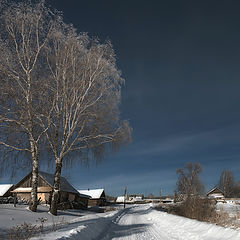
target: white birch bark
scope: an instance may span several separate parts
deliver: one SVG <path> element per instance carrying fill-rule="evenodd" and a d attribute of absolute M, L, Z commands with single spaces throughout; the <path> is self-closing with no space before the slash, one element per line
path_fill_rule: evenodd
<path fill-rule="evenodd" d="M 44 1 L 34 4 L 27 1 L 19 3 L 0 1 L 0 55 L 0 70 L 1 80 L 0 93 L 1 101 L 0 108 L 1 136 L 0 144 L 16 151 L 25 151 L 31 153 L 32 163 L 32 188 L 30 209 L 36 212 L 37 206 L 38 167 L 39 143 L 41 138 L 46 130 L 41 128 L 37 117 L 41 110 L 42 106 L 39 95 L 43 86 L 42 79 L 40 72 L 43 68 L 44 54 L 46 54 L 46 45 L 53 28 L 54 15 L 44 5 Z M 8 141 L 7 133 L 14 136 L 14 142 Z"/>

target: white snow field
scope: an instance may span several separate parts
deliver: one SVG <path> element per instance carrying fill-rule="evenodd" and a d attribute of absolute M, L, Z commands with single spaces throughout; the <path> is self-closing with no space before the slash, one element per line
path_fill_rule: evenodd
<path fill-rule="evenodd" d="M 240 212 L 240 204 L 238 204 L 231 202 L 223 203 L 219 202 L 221 203 L 217 203 L 216 208 L 218 210 L 219 210 L 229 213 L 230 215 L 234 215 Z"/>
<path fill-rule="evenodd" d="M 152 208 L 150 204 L 146 205 L 134 205 L 114 212 L 98 214 L 95 217 L 83 216 L 81 221 L 73 222 L 66 227 L 51 233 L 49 233 L 32 239 L 43 239 L 50 240 L 58 239 L 65 240 L 69 239 L 100 240 L 108 240 L 112 239 L 127 240 L 193 240 L 240 240 L 240 230 L 232 230 L 234 229 L 220 227 L 213 224 L 205 223 L 173 215 L 158 211 Z"/>
<path fill-rule="evenodd" d="M 15 209 L 11 204 L 6 205 L 0 204 L 0 239 L 7 239 L 7 233 L 10 227 L 26 222 L 36 224 L 36 220 L 40 217 L 48 218 L 48 220 L 44 225 L 44 233 L 31 239 L 38 240 L 42 239 L 47 240 L 74 240 L 78 239 L 89 240 L 108 240 L 112 239 L 121 240 L 204 240 L 240 240 L 240 230 L 236 230 L 220 227 L 213 224 L 206 223 L 177 216 L 158 211 L 153 208 L 151 204 L 133 205 L 127 206 L 125 210 L 121 204 L 120 210 L 103 213 L 95 213 L 87 211 L 71 210 L 63 212 L 59 210 L 59 216 L 55 217 L 47 212 L 48 207 L 40 206 L 37 213 L 33 213 L 27 210 L 27 206 L 18 206 Z M 53 227 L 53 223 L 59 223 L 64 216 L 62 224 L 58 227 L 56 231 L 52 231 Z"/>
<path fill-rule="evenodd" d="M 71 229 L 75 227 L 74 223 L 78 222 L 77 223 L 82 226 L 85 220 L 89 220 L 87 222 L 96 221 L 101 218 L 105 215 L 109 215 L 110 213 L 101 214 L 84 210 L 76 210 L 58 211 L 58 216 L 54 216 L 48 212 L 49 210 L 49 206 L 39 205 L 36 213 L 34 213 L 29 210 L 27 205 L 19 205 L 15 208 L 12 204 L 0 204 L 0 240 L 4 240 L 8 239 L 8 236 L 10 228 L 18 226 L 24 223 L 35 225 L 41 225 L 39 219 L 43 218 L 48 220 L 44 223 L 44 231 L 47 232 L 64 227 L 65 229 L 69 225 Z M 115 211 L 110 214 L 116 213 Z"/>

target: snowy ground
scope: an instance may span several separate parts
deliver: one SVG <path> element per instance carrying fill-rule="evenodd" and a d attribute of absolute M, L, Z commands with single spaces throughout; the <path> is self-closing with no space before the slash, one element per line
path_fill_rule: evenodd
<path fill-rule="evenodd" d="M 135 205 L 122 210 L 108 214 L 104 214 L 96 219 L 86 220 L 86 219 L 81 223 L 77 223 L 74 225 L 69 225 L 67 229 L 63 229 L 58 231 L 35 239 L 59 239 L 63 240 L 70 239 L 83 239 L 88 240 L 93 239 L 97 240 L 124 239 L 132 240 L 136 239 L 147 240 L 205 240 L 240 240 L 240 231 L 224 228 L 214 225 L 180 217 L 157 211 L 150 206 L 152 205 Z"/>
<path fill-rule="evenodd" d="M 32 239 L 38 240 L 42 239 L 49 240 L 59 239 L 64 240 L 70 239 L 99 240 L 104 240 L 117 239 L 122 240 L 126 239 L 131 240 L 137 239 L 144 240 L 192 240 L 240 240 L 240 232 L 232 229 L 219 227 L 215 225 L 192 220 L 158 211 L 152 208 L 150 204 L 146 204 L 144 205 L 132 205 L 118 211 L 103 213 L 93 213 L 87 212 L 79 217 L 77 213 L 73 216 L 68 216 L 68 224 L 54 232 L 46 233 Z M 0 209 L 0 222 L 1 226 L 7 223 L 2 223 L 2 209 Z M 32 215 L 36 215 L 30 212 L 28 213 Z M 46 212 L 41 214 L 47 214 Z"/>
<path fill-rule="evenodd" d="M 18 205 L 15 209 L 12 204 L 0 204 L 0 240 L 7 240 L 10 228 L 15 227 L 24 223 L 25 222 L 29 224 L 36 225 L 42 225 L 38 219 L 43 218 L 48 220 L 44 223 L 44 230 L 49 232 L 54 229 L 58 229 L 64 226 L 65 227 L 70 224 L 73 226 L 72 224 L 79 221 L 83 221 L 87 219 L 90 221 L 93 219 L 95 220 L 99 218 L 103 215 L 108 215 L 109 213 L 103 214 L 82 210 L 78 210 L 58 211 L 58 216 L 54 216 L 49 213 L 48 214 L 49 206 L 44 206 L 42 205 L 38 206 L 38 210 L 35 214 L 28 210 L 28 205 Z"/>
<path fill-rule="evenodd" d="M 236 204 L 232 202 L 223 203 L 219 202 L 221 203 L 217 203 L 216 207 L 218 211 L 219 210 L 224 211 L 232 215 L 234 215 L 238 213 L 240 213 L 240 204 Z"/>

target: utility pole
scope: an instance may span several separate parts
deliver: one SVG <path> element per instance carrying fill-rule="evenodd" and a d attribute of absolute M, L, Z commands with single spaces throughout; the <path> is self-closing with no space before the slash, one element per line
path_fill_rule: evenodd
<path fill-rule="evenodd" d="M 125 208 L 125 202 L 127 190 L 126 186 L 125 185 L 124 194 L 124 210 Z"/>
<path fill-rule="evenodd" d="M 162 195 L 162 190 L 163 189 L 159 188 L 159 194 L 160 200 Z"/>

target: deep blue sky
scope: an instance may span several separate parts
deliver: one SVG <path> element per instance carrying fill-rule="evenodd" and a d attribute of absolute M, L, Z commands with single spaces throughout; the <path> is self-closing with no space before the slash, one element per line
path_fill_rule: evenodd
<path fill-rule="evenodd" d="M 221 1 L 184 1 L 174 0 L 164 1 L 150 0 L 146 1 L 136 0 L 121 1 L 103 0 L 74 1 L 48 0 L 48 4 L 64 12 L 64 19 L 67 23 L 71 23 L 81 32 L 88 32 L 90 36 L 98 36 L 101 40 L 110 39 L 116 51 L 118 66 L 127 82 L 122 90 L 121 115 L 123 119 L 128 119 L 133 129 L 133 141 L 128 147 L 122 148 L 119 152 L 109 155 L 100 165 L 90 164 L 88 168 L 80 166 L 64 172 L 72 184 L 78 188 L 88 188 L 105 187 L 107 194 L 117 195 L 122 193 L 125 185 L 130 193 L 159 194 L 160 187 L 163 194 L 173 193 L 177 177 L 176 168 L 183 167 L 186 162 L 200 162 L 203 167 L 202 179 L 205 184 L 207 190 L 216 183 L 223 169 L 228 169 L 234 172 L 236 180 L 240 180 L 240 113 L 239 109 L 240 101 L 240 1 Z"/>

